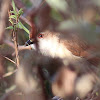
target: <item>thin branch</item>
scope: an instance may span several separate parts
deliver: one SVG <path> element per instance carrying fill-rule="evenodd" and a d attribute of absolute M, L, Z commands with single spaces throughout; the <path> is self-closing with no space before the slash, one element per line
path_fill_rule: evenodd
<path fill-rule="evenodd" d="M 1 77 L 4 78 L 10 76 L 18 71 L 17 70 L 16 68 L 15 70 L 11 72 L 6 73 Z"/>
<path fill-rule="evenodd" d="M 18 68 L 19 66 L 19 59 L 18 50 L 17 37 L 17 30 L 14 30 L 13 28 L 13 39 L 15 48 L 16 58 L 16 62 Z"/>
<path fill-rule="evenodd" d="M 17 29 L 16 29 L 16 25 L 18 23 L 18 19 L 19 18 L 17 14 L 17 19 L 16 19 L 16 23 L 15 23 L 13 21 L 12 26 L 13 26 L 12 35 L 13 35 L 14 47 L 15 48 L 15 54 L 16 54 L 16 65 L 17 65 L 17 68 L 19 67 L 19 54 L 18 54 L 18 43 L 17 43 Z M 9 14 L 9 17 L 12 16 Z M 9 12 L 8 12 L 9 13 Z M 12 20 L 12 19 L 11 20 Z"/>
<path fill-rule="evenodd" d="M 30 45 L 28 46 L 21 45 L 21 47 L 19 44 L 18 49 L 19 51 L 24 50 L 31 50 L 31 46 Z M 14 48 L 14 44 L 10 41 L 8 40 L 4 40 L 4 43 L 13 48 Z"/>
<path fill-rule="evenodd" d="M 2 78 L 4 78 L 9 76 L 13 74 L 17 71 L 17 69 L 11 72 L 9 72 L 3 75 Z M 16 65 L 16 63 L 12 60 L 9 58 L 2 55 L 0 55 L 1 56 L 8 60 Z"/>
<path fill-rule="evenodd" d="M 16 65 L 16 63 L 14 61 L 7 57 L 3 56 L 3 57 Z"/>

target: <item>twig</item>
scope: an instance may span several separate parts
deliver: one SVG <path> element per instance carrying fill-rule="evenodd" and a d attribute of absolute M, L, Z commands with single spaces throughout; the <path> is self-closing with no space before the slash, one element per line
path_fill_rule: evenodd
<path fill-rule="evenodd" d="M 2 78 L 4 78 L 13 74 L 18 70 L 16 68 L 13 72 L 9 72 L 3 75 Z M 12 60 L 9 58 L 2 55 L 0 55 L 1 56 L 8 60 L 16 65 L 16 63 Z"/>
<path fill-rule="evenodd" d="M 19 44 L 18 49 L 19 51 L 24 50 L 31 50 L 31 46 L 30 45 L 28 46 L 23 46 L 25 45 L 20 46 Z M 4 43 L 8 45 L 13 48 L 14 48 L 14 44 L 10 41 L 8 40 L 4 40 Z"/>
<path fill-rule="evenodd" d="M 16 64 L 18 68 L 19 66 L 19 60 L 18 49 L 17 38 L 17 34 L 16 30 L 17 32 L 16 28 L 14 31 L 14 28 L 12 34 L 13 32 L 13 39 L 15 48 L 16 58 Z M 14 27 L 15 27 L 15 26 L 14 25 Z"/>
<path fill-rule="evenodd" d="M 19 66 L 19 59 L 18 50 L 17 37 L 17 32 L 16 25 L 18 24 L 19 18 L 18 20 L 19 16 L 17 14 L 17 18 L 15 23 L 13 23 L 15 22 L 11 23 L 13 27 L 12 33 L 13 37 L 14 45 L 16 57 L 16 63 L 18 69 Z M 9 18 L 11 16 L 9 13 Z M 11 18 L 11 20 L 12 20 L 12 19 Z"/>
<path fill-rule="evenodd" d="M 14 61 L 7 57 L 0 55 L 1 56 L 8 60 L 16 65 L 16 63 Z"/>
<path fill-rule="evenodd" d="M 6 73 L 1 77 L 4 78 L 10 76 L 18 71 L 17 70 L 16 68 L 15 70 L 11 72 Z"/>

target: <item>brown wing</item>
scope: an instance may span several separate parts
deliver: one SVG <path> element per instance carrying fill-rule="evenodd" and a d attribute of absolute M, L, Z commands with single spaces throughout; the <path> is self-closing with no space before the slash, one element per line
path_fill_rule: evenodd
<path fill-rule="evenodd" d="M 96 49 L 96 47 L 87 43 L 86 41 L 82 41 L 84 40 L 78 37 L 80 36 L 77 36 L 76 34 L 72 36 L 72 37 L 67 40 L 66 39 L 65 45 L 66 45 L 68 50 L 72 52 L 73 55 L 83 57 L 87 59 L 87 61 L 96 66 L 99 64 L 100 60 L 100 58 L 93 55 L 93 51 L 97 50 Z"/>

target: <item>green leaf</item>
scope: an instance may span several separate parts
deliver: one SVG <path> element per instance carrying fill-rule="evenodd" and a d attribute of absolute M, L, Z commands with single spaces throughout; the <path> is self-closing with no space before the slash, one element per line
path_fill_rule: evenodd
<path fill-rule="evenodd" d="M 18 16 L 21 17 L 19 16 L 23 14 L 23 9 L 22 8 L 18 11 Z"/>
<path fill-rule="evenodd" d="M 10 13 L 13 14 L 17 15 L 17 12 L 15 11 L 11 11 L 10 9 Z"/>
<path fill-rule="evenodd" d="M 19 28 L 24 30 L 25 31 L 29 34 L 29 30 L 20 22 L 19 21 L 18 26 Z"/>
<path fill-rule="evenodd" d="M 12 6 L 14 11 L 16 11 L 16 9 L 15 5 L 14 0 L 12 0 Z"/>
<path fill-rule="evenodd" d="M 10 18 L 9 21 L 12 25 L 13 23 L 13 22 Z"/>
<path fill-rule="evenodd" d="M 16 15 L 12 15 L 8 18 L 17 19 L 17 16 Z"/>
<path fill-rule="evenodd" d="M 10 26 L 5 29 L 13 29 L 13 26 Z"/>
<path fill-rule="evenodd" d="M 20 25 L 20 21 L 17 25 L 17 28 L 23 29 L 24 28 Z"/>

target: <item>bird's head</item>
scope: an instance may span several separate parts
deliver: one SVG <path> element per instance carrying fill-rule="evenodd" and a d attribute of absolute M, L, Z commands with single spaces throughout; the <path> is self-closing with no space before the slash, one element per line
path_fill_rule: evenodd
<path fill-rule="evenodd" d="M 38 46 L 41 53 L 45 55 L 54 57 L 57 56 L 58 52 L 62 53 L 60 52 L 61 50 L 60 49 L 61 45 L 59 37 L 59 34 L 58 33 L 54 33 L 53 31 L 53 33 L 49 31 L 45 31 L 47 32 L 42 32 L 38 34 L 36 38 L 37 40 Z M 29 42 L 25 43 L 31 45 L 31 48 L 35 50 L 36 50 L 36 42 L 34 42 L 30 40 L 27 41 Z"/>

